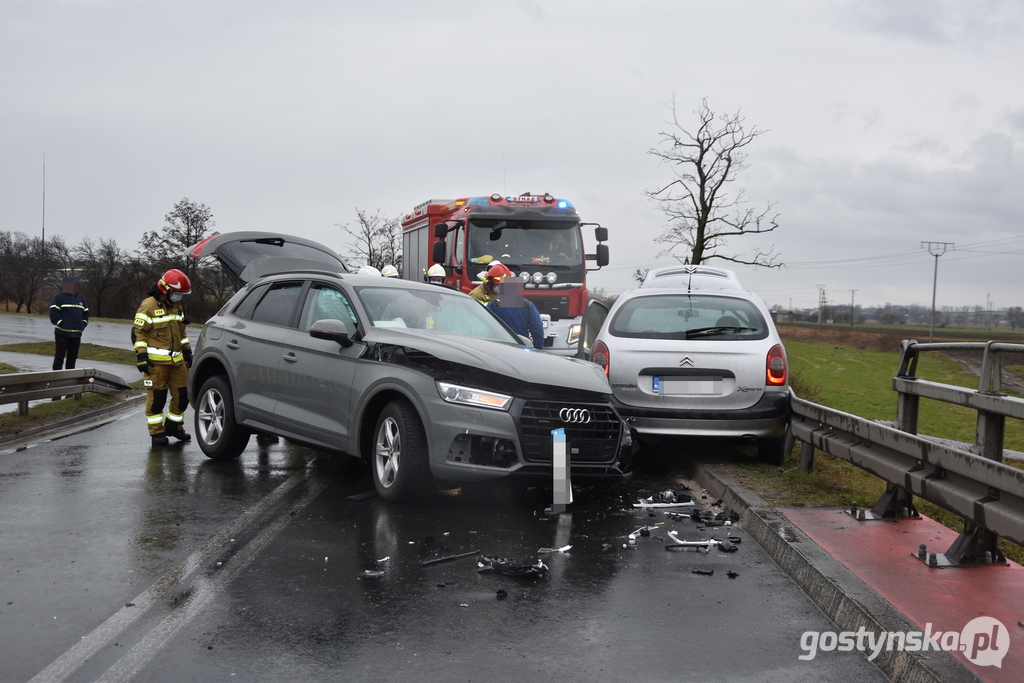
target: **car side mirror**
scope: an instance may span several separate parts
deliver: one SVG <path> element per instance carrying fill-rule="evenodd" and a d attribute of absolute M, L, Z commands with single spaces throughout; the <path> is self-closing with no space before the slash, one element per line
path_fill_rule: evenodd
<path fill-rule="evenodd" d="M 340 320 L 332 319 L 317 320 L 310 328 L 309 333 L 311 337 L 319 339 L 334 341 L 341 346 L 346 348 L 352 346 L 353 341 L 350 335 L 350 327 Z"/>

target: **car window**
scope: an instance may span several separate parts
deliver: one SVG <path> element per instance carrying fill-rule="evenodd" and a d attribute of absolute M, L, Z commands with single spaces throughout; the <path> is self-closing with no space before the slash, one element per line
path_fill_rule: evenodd
<path fill-rule="evenodd" d="M 430 291 L 395 288 L 362 287 L 357 290 L 357 294 L 370 315 L 372 324 L 377 327 L 402 327 L 431 330 L 499 341 L 518 341 L 482 306 L 472 298 L 437 287 Z"/>
<path fill-rule="evenodd" d="M 302 289 L 303 283 L 299 283 L 283 283 L 272 285 L 265 295 L 256 306 L 251 317 L 252 321 L 282 326 L 289 326 L 297 306 Z"/>
<path fill-rule="evenodd" d="M 307 294 L 300 319 L 299 327 L 300 331 L 308 331 L 315 321 L 325 319 L 335 319 L 346 323 L 351 322 L 352 326 L 356 325 L 358 320 L 350 304 L 345 296 L 335 288 L 314 282 Z"/>
<path fill-rule="evenodd" d="M 267 286 L 254 287 L 239 303 L 232 312 L 236 316 L 242 318 L 247 318 L 257 302 L 265 291 Z"/>
<path fill-rule="evenodd" d="M 614 316 L 609 328 L 611 335 L 619 337 L 685 339 L 762 339 L 768 335 L 768 326 L 758 309 L 749 301 L 739 298 L 720 296 L 685 294 L 636 297 L 624 302 Z"/>

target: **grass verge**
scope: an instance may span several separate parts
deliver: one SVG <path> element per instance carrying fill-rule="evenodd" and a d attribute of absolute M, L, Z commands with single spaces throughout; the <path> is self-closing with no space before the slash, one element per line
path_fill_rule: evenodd
<path fill-rule="evenodd" d="M 56 402 L 44 402 L 31 406 L 27 416 L 21 416 L 16 412 L 0 413 L 0 436 L 12 436 L 35 427 L 50 424 L 75 415 L 113 405 L 138 392 L 138 388 L 131 390 L 112 395 L 105 395 L 91 392 L 82 394 L 82 399 L 67 398 Z"/>
<path fill-rule="evenodd" d="M 124 364 L 134 366 L 136 362 L 136 355 L 132 350 L 120 349 L 88 343 L 81 343 L 79 351 L 78 359 Z M 53 357 L 56 349 L 54 341 L 46 341 L 42 342 L 29 342 L 0 345 L 0 351 L 41 355 Z"/>

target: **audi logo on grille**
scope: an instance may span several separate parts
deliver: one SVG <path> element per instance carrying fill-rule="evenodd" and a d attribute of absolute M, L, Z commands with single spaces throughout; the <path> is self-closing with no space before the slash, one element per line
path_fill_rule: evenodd
<path fill-rule="evenodd" d="M 583 424 L 588 424 L 591 420 L 591 415 L 588 409 L 584 409 L 562 408 L 559 413 L 559 417 L 564 423 Z"/>

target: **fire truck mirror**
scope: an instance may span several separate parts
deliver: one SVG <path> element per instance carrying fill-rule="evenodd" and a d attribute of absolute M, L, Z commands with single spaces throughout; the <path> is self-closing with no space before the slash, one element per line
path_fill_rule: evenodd
<path fill-rule="evenodd" d="M 434 225 L 433 230 L 434 237 L 444 239 L 447 235 L 449 227 L 446 223 L 440 222 Z"/>
<path fill-rule="evenodd" d="M 595 228 L 595 237 L 598 242 L 603 242 L 608 240 L 608 229 L 604 227 L 599 226 Z"/>
<path fill-rule="evenodd" d="M 445 264 L 445 259 L 447 247 L 446 241 L 444 239 L 437 241 L 432 245 L 432 262 Z"/>
<path fill-rule="evenodd" d="M 609 264 L 609 249 L 607 245 L 603 244 L 598 244 L 596 248 L 597 264 L 599 268 Z"/>

